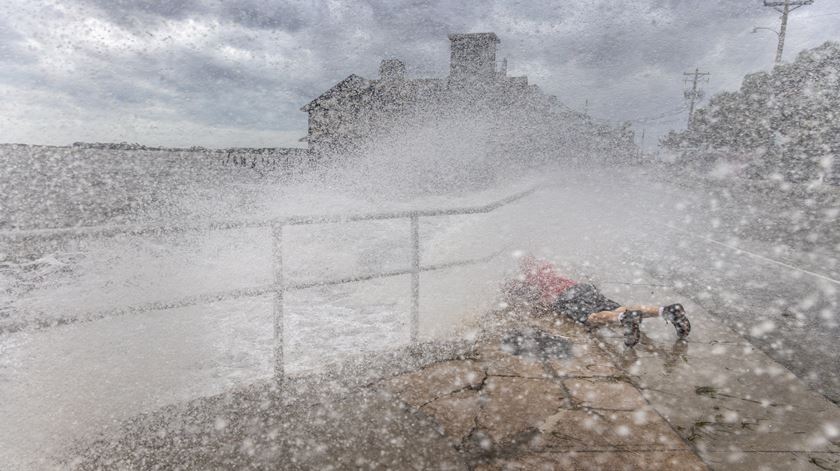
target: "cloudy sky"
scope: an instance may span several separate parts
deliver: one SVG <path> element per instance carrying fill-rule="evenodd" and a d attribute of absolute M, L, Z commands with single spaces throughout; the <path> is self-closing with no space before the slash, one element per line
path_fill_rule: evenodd
<path fill-rule="evenodd" d="M 778 14 L 755 0 L 565 0 L 546 1 L 362 0 L 0 0 L 0 142 L 66 144 L 76 141 L 123 141 L 172 146 L 299 146 L 298 139 L 306 134 L 306 115 L 298 108 L 350 73 L 374 78 L 382 57 L 403 58 L 412 77 L 443 77 L 448 71 L 448 33 L 494 31 L 501 37 L 500 56 L 509 58 L 509 75 L 524 75 L 569 106 L 581 110 L 587 105 L 592 116 L 610 121 L 637 120 L 637 129 L 646 128 L 649 147 L 664 130 L 684 126 L 683 73 L 696 67 L 712 73 L 709 92 L 738 88 L 743 74 L 771 67 L 777 38 L 772 32 L 750 33 L 755 26 L 778 27 Z M 828 40 L 840 41 L 840 0 L 818 0 L 792 14 L 785 55 L 787 61 L 803 48 L 815 47 Z M 652 122 L 646 118 L 668 115 Z"/>

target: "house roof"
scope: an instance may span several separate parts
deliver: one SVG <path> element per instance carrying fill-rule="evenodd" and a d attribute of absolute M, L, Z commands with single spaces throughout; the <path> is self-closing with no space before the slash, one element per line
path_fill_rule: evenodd
<path fill-rule="evenodd" d="M 354 74 L 353 74 L 342 80 L 313 100 L 301 108 L 301 111 L 307 112 L 317 106 L 321 105 L 325 102 L 333 99 L 339 96 L 359 93 L 370 86 L 371 82 L 364 78 Z"/>

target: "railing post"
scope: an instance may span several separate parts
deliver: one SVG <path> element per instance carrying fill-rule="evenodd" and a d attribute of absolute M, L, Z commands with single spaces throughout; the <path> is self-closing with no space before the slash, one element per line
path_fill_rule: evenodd
<path fill-rule="evenodd" d="M 274 283 L 273 335 L 274 345 L 274 376 L 277 381 L 282 381 L 285 375 L 284 369 L 283 340 L 284 309 L 284 297 L 285 285 L 283 273 L 283 225 L 276 222 L 272 224 L 271 229 L 273 260 L 272 265 L 273 269 Z"/>
<path fill-rule="evenodd" d="M 412 293 L 411 298 L 410 339 L 412 343 L 418 341 L 419 321 L 419 307 L 420 285 L 420 252 L 419 229 L 419 215 L 411 215 L 411 241 L 412 249 L 411 272 L 412 273 L 411 286 Z"/>

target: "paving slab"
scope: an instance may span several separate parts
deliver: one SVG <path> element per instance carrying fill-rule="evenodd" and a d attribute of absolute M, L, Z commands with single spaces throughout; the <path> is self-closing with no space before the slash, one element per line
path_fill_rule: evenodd
<path fill-rule="evenodd" d="M 455 444 L 460 446 L 477 427 L 476 418 L 481 406 L 481 398 L 477 391 L 469 390 L 464 390 L 436 400 L 423 406 L 421 411 L 434 418 L 439 425 L 441 433 L 446 436 Z"/>
<path fill-rule="evenodd" d="M 817 471 L 836 470 L 840 469 L 840 456 L 828 453 L 774 452 L 705 452 L 700 455 L 714 470 L 729 471 L 751 470 L 760 471 Z"/>
<path fill-rule="evenodd" d="M 568 390 L 571 397 L 572 405 L 579 407 L 597 409 L 631 411 L 643 408 L 647 405 L 641 394 L 631 383 L 620 380 L 577 378 L 564 380 L 563 383 Z"/>
<path fill-rule="evenodd" d="M 489 377 L 482 391 L 482 407 L 477 416 L 477 429 L 485 434 L 495 443 L 501 442 L 521 432 L 536 428 L 549 416 L 553 414 L 566 404 L 566 393 L 561 383 L 548 380 L 512 377 Z"/>
<path fill-rule="evenodd" d="M 636 411 L 606 411 L 575 409 L 564 409 L 546 418 L 539 428 L 539 434 L 535 434 L 528 443 L 528 449 L 532 451 L 626 451 L 630 450 L 651 451 L 655 450 L 668 451 L 681 450 L 690 452 L 690 448 L 653 409 L 640 408 Z"/>
<path fill-rule="evenodd" d="M 587 333 L 590 337 L 590 341 L 584 342 L 579 341 L 573 345 L 571 358 L 548 359 L 547 366 L 558 376 L 583 377 L 613 377 L 623 375 L 622 370 L 616 366 L 608 353 L 598 345 L 597 339 L 592 339 L 591 334 Z"/>
<path fill-rule="evenodd" d="M 491 376 L 515 376 L 534 379 L 542 379 L 553 378 L 555 375 L 554 371 L 546 367 L 545 362 L 538 358 L 508 355 L 495 358 L 487 362 L 487 374 Z"/>
<path fill-rule="evenodd" d="M 402 400 L 415 407 L 419 408 L 439 398 L 445 397 L 455 392 L 470 388 L 477 388 L 485 379 L 484 369 L 477 363 L 471 360 L 456 360 L 452 361 L 443 361 L 417 371 L 405 374 L 385 380 L 384 388 L 398 395 Z"/>
<path fill-rule="evenodd" d="M 545 453 L 530 455 L 526 457 L 513 460 L 499 459 L 487 464 L 483 464 L 473 468 L 477 471 L 506 470 L 520 470 L 524 471 L 539 470 L 598 471 L 700 471 L 708 469 L 693 453 L 686 451 L 665 452 L 657 451 L 640 451 L 626 452 L 576 451 L 563 453 Z"/>

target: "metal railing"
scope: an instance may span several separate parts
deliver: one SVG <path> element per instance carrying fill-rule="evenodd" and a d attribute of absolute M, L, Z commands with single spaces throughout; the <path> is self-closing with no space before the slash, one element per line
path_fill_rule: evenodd
<path fill-rule="evenodd" d="M 411 297 L 409 337 L 412 343 L 418 340 L 419 320 L 420 273 L 488 262 L 502 253 L 504 249 L 484 257 L 425 266 L 421 264 L 420 218 L 488 213 L 524 198 L 539 189 L 535 187 L 486 205 L 445 209 L 414 210 L 360 214 L 335 215 L 297 216 L 265 220 L 215 221 L 179 225 L 156 224 L 109 226 L 88 226 L 4 231 L 0 232 L 0 240 L 8 241 L 93 238 L 126 235 L 130 236 L 159 235 L 255 228 L 269 228 L 271 232 L 273 284 L 190 296 L 169 301 L 153 302 L 77 315 L 16 324 L 8 324 L 0 329 L 1 334 L 29 328 L 40 329 L 150 311 L 171 309 L 235 299 L 273 294 L 274 373 L 277 378 L 285 377 L 283 353 L 284 296 L 287 291 L 342 284 L 407 275 L 411 275 Z M 396 219 L 409 219 L 410 225 L 411 260 L 408 268 L 326 280 L 289 283 L 284 278 L 283 248 L 284 227 L 291 226 Z"/>

